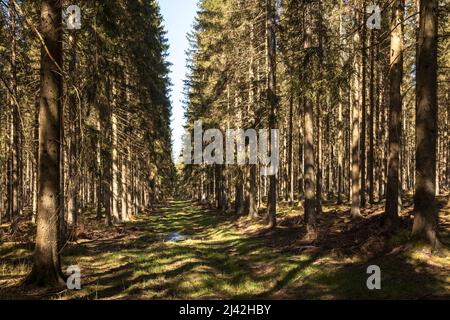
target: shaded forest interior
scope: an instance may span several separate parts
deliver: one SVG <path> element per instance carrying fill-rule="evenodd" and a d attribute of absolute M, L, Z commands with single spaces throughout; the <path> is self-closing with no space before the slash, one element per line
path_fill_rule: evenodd
<path fill-rule="evenodd" d="M 378 0 L 375 7 L 367 0 L 200 0 L 186 59 L 189 70 L 185 83 L 186 136 L 194 136 L 196 123 L 202 121 L 203 129 L 242 130 L 243 150 L 233 148 L 230 155 L 245 158 L 244 165 L 224 164 L 225 153 L 207 146 L 219 145 L 216 137 L 201 136 L 200 144 L 217 161 L 188 163 L 172 149 L 169 45 L 158 1 L 76 1 L 83 15 L 81 28 L 69 27 L 78 20 L 71 2 L 55 0 L 0 0 L 0 299 L 235 299 L 239 298 L 314 299 L 371 298 L 450 299 L 450 0 Z M 277 174 L 267 175 L 265 163 L 249 164 L 254 152 L 247 130 L 278 129 L 278 135 L 265 137 L 274 156 L 274 144 L 279 145 Z M 382 272 L 382 290 L 369 290 L 366 284 L 368 265 L 378 265 Z M 82 273 L 82 290 L 67 290 L 67 266 L 78 266 Z M 184 146 L 184 157 L 193 151 Z M 228 152 L 229 144 L 220 143 Z"/>

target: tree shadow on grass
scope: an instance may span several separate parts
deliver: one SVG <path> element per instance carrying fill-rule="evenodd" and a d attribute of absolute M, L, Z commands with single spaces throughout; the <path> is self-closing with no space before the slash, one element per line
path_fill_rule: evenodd
<path fill-rule="evenodd" d="M 434 292 L 446 292 L 445 271 L 439 268 L 434 269 L 401 255 L 381 256 L 370 260 L 370 264 L 380 265 L 382 272 L 382 291 L 369 291 L 366 286 L 368 261 L 347 262 L 347 256 L 340 257 L 330 253 L 345 240 L 350 246 L 355 239 L 349 236 L 356 232 L 357 237 L 367 238 L 369 234 L 351 228 L 328 234 L 329 242 L 316 243 L 311 250 L 298 243 L 305 231 L 304 225 L 298 217 L 282 220 L 279 227 L 271 232 L 263 228 L 252 232 L 240 232 L 239 226 L 242 216 L 207 210 L 190 202 L 172 202 L 168 208 L 159 210 L 150 216 L 141 216 L 139 221 L 129 224 L 133 231 L 120 233 L 111 238 L 88 241 L 68 247 L 64 253 L 64 264 L 80 264 L 83 274 L 81 291 L 66 291 L 51 298 L 71 299 L 255 299 L 315 299 L 410 298 L 433 297 Z M 184 241 L 168 243 L 166 235 L 172 232 L 177 232 L 187 237 Z M 330 213 L 323 222 L 331 227 L 341 216 Z M 371 224 L 370 219 L 361 223 L 361 229 Z M 15 249 L 8 249 L 10 253 Z"/>
<path fill-rule="evenodd" d="M 347 264 L 323 271 L 313 275 L 304 282 L 297 286 L 292 286 L 278 293 L 277 298 L 284 299 L 289 299 L 293 298 L 300 299 L 427 299 L 448 297 L 448 282 L 442 273 L 438 278 L 436 270 L 431 272 L 428 265 L 414 261 L 410 261 L 407 257 L 391 257 L 387 259 L 378 259 L 368 262 L 360 264 Z M 381 270 L 381 290 L 369 290 L 367 286 L 367 280 L 370 275 L 366 273 L 368 265 L 378 265 Z"/>

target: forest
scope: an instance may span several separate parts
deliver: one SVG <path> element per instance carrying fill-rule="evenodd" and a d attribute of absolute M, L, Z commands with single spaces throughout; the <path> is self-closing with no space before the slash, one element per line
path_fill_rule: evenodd
<path fill-rule="evenodd" d="M 187 72 L 184 82 L 184 143 L 181 150 L 174 149 L 172 84 L 168 51 L 171 45 L 160 6 L 165 0 L 102 1 L 98 0 L 0 0 L 0 299 L 82 299 L 436 299 L 450 299 L 450 0 L 199 0 L 191 30 L 185 30 L 189 44 L 185 54 Z M 265 150 L 277 164 L 276 170 L 268 170 L 269 164 L 257 157 Z M 259 133 L 257 147 L 252 132 Z M 236 156 L 238 164 L 225 160 Z M 200 122 L 202 135 L 196 134 Z"/>

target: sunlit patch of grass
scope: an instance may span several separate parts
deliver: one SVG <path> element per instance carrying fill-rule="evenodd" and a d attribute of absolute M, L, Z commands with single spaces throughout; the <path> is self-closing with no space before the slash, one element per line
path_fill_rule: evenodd
<path fill-rule="evenodd" d="M 441 267 L 445 267 L 450 270 L 450 251 L 447 247 L 440 248 L 439 252 L 432 252 L 432 248 L 428 244 L 421 242 L 416 242 L 412 249 L 408 251 L 408 256 L 412 259 L 433 265 Z M 450 272 L 449 270 L 449 276 Z"/>
<path fill-rule="evenodd" d="M 22 276 L 27 274 L 31 269 L 31 267 L 29 263 L 25 262 L 20 262 L 13 265 L 6 263 L 1 263 L 0 266 L 0 276 L 5 277 L 3 276 L 8 276 L 12 277 L 17 276 Z"/>

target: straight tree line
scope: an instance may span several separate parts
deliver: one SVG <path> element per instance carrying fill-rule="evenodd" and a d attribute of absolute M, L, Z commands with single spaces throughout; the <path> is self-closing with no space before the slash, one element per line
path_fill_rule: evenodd
<path fill-rule="evenodd" d="M 64 277 L 61 267 L 60 253 L 66 241 L 76 239 L 80 219 L 86 214 L 92 212 L 108 226 L 129 220 L 135 215 L 150 210 L 158 203 L 164 202 L 172 190 L 175 173 L 171 153 L 169 82 L 166 58 L 167 44 L 157 1 L 129 1 L 123 2 L 81 1 L 77 2 L 82 14 L 82 29 L 69 30 L 61 12 L 74 3 L 54 0 L 31 1 L 1 0 L 0 5 L 0 186 L 0 220 L 13 228 L 18 220 L 35 220 L 37 227 L 34 266 L 25 283 L 52 286 L 63 284 Z"/>
<path fill-rule="evenodd" d="M 332 2 L 320 0 L 309 1 L 237 0 L 203 0 L 193 31 L 190 35 L 191 47 L 188 61 L 190 72 L 186 84 L 186 100 L 187 132 L 191 131 L 195 121 L 202 120 L 206 128 L 235 129 L 279 129 L 280 167 L 277 175 L 266 177 L 260 174 L 264 168 L 260 165 L 233 166 L 224 164 L 210 165 L 181 165 L 183 183 L 191 198 L 214 205 L 220 209 L 231 209 L 255 219 L 266 219 L 272 228 L 276 225 L 277 202 L 299 204 L 303 209 L 309 239 L 317 239 L 317 218 L 322 212 L 323 201 L 333 204 L 349 204 L 352 218 L 360 219 L 367 208 L 382 202 L 385 207 L 383 223 L 388 230 L 398 226 L 400 212 L 408 195 L 414 195 L 414 235 L 426 239 L 433 245 L 439 245 L 437 195 L 447 193 L 450 188 L 449 181 L 450 146 L 449 133 L 449 51 L 448 24 L 450 3 L 446 1 L 380 1 L 380 28 L 373 28 L 375 11 L 368 11 L 368 1 L 356 0 Z"/>

